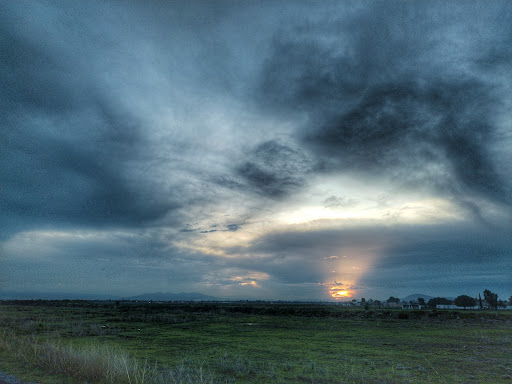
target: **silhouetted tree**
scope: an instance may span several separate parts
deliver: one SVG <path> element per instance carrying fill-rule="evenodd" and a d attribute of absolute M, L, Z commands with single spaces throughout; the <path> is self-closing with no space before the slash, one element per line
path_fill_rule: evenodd
<path fill-rule="evenodd" d="M 424 298 L 420 297 L 418 298 L 418 302 L 421 306 L 425 306 L 426 305 L 425 300 Z"/>
<path fill-rule="evenodd" d="M 464 307 L 465 310 L 466 308 L 467 307 L 472 307 L 476 305 L 476 299 L 472 297 L 465 295 L 461 295 L 454 299 L 454 304 L 460 307 Z"/>
<path fill-rule="evenodd" d="M 507 306 L 507 302 L 503 300 L 499 300 L 498 302 L 498 306 L 502 308 L 506 308 Z"/>
<path fill-rule="evenodd" d="M 479 294 L 479 305 L 480 309 L 483 309 L 483 304 L 482 299 L 480 293 Z"/>
<path fill-rule="evenodd" d="M 445 298 L 440 297 L 436 297 L 429 300 L 427 305 L 432 308 L 435 308 L 438 304 L 441 305 L 450 305 L 454 303 L 450 300 Z"/>
<path fill-rule="evenodd" d="M 391 295 L 389 299 L 387 299 L 387 303 L 399 303 L 400 301 L 400 299 L 398 298 L 396 298 L 392 296 Z"/>
<path fill-rule="evenodd" d="M 484 289 L 484 298 L 485 300 L 492 308 L 497 309 L 498 305 L 498 296 L 497 294 L 490 291 L 491 290 L 486 289 L 485 291 Z"/>

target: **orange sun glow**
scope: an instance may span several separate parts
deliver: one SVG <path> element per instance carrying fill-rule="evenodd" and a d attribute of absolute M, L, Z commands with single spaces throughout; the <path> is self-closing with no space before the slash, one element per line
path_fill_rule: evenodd
<path fill-rule="evenodd" d="M 355 287 L 352 281 L 344 283 L 339 282 L 335 281 L 334 283 L 327 283 L 321 284 L 327 287 L 327 291 L 330 296 L 336 300 L 345 298 L 349 298 L 353 296 L 356 292 Z"/>
<path fill-rule="evenodd" d="M 347 298 L 352 296 L 350 291 L 345 290 L 341 291 L 332 291 L 331 289 L 331 296 L 334 298 Z"/>

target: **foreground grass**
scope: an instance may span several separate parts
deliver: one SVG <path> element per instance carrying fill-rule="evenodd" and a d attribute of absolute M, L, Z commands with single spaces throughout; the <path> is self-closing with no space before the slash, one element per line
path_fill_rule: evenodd
<path fill-rule="evenodd" d="M 51 383 L 56 378 L 44 373 L 55 373 L 73 383 L 289 383 L 511 383 L 512 367 L 512 333 L 510 312 L 419 312 L 350 310 L 326 306 L 241 305 L 199 304 L 194 305 L 122 304 L 61 303 L 57 306 L 39 305 L 0 305 L 0 325 L 3 329 L 0 339 L 0 369 L 15 373 L 28 367 L 34 372 L 41 372 L 38 381 Z M 2 367 L 3 361 L 12 361 L 7 368 Z"/>
<path fill-rule="evenodd" d="M 21 336 L 4 329 L 0 336 L 0 348 L 8 352 L 18 361 L 38 369 L 43 372 L 65 376 L 71 382 L 75 381 L 90 383 L 104 383 L 135 384 L 152 383 L 156 384 L 175 383 L 205 384 L 214 382 L 211 375 L 203 371 L 202 367 L 196 367 L 192 369 L 181 366 L 171 369 L 158 369 L 157 365 L 150 366 L 147 361 L 141 363 L 120 349 L 109 345 L 90 344 L 86 346 L 75 347 L 69 344 L 63 344 L 60 339 L 41 342 L 33 336 Z M 59 377 L 50 377 L 49 381 L 54 382 Z"/>

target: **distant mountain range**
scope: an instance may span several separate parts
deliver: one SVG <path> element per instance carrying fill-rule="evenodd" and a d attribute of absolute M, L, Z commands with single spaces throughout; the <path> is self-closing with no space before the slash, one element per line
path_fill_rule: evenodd
<path fill-rule="evenodd" d="M 65 299 L 74 300 L 116 300 L 120 298 L 114 295 L 94 294 L 86 294 L 66 293 L 44 292 L 33 292 L 29 291 L 23 292 L 6 291 L 4 292 L 0 291 L 0 300 L 35 300 L 39 299 L 44 300 L 67 300 Z"/>
<path fill-rule="evenodd" d="M 407 296 L 402 299 L 402 301 L 416 301 L 420 298 L 422 298 L 427 302 L 434 297 L 422 294 L 412 294 L 408 296 Z"/>
<path fill-rule="evenodd" d="M 219 298 L 198 293 L 164 293 L 160 292 L 143 294 L 134 296 L 124 297 L 111 295 L 93 294 L 56 293 L 48 292 L 0 292 L 0 300 L 35 300 L 39 299 L 46 300 L 63 300 L 67 299 L 74 300 L 128 300 L 151 301 L 218 301 L 225 300 Z"/>
<path fill-rule="evenodd" d="M 174 294 L 176 293 L 167 293 L 157 292 L 155 293 L 148 293 L 135 296 L 126 297 L 120 298 L 123 300 L 129 300 L 152 301 L 215 301 L 224 300 L 219 298 L 198 293 L 185 293 L 185 292 Z"/>
<path fill-rule="evenodd" d="M 0 291 L 0 300 L 29 300 L 33 299 L 52 300 L 62 300 L 66 299 L 77 300 L 128 300 L 151 301 L 225 301 L 225 299 L 193 292 L 169 293 L 156 292 L 124 297 L 112 295 L 100 294 L 88 294 L 40 292 L 16 292 Z M 421 297 L 427 302 L 434 297 L 428 295 L 415 293 L 399 299 L 402 301 L 416 301 Z M 316 302 L 315 298 L 307 301 Z M 450 296 L 445 298 L 453 300 Z"/>
<path fill-rule="evenodd" d="M 405 301 L 417 301 L 419 297 L 423 298 L 426 302 L 435 297 L 422 294 L 414 294 L 407 296 L 400 300 Z M 454 297 L 436 296 L 437 297 L 443 297 L 449 300 L 453 300 L 456 298 Z"/>

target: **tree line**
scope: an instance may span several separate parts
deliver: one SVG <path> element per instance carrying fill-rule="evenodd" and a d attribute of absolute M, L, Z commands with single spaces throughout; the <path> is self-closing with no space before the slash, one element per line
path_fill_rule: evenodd
<path fill-rule="evenodd" d="M 480 309 L 489 308 L 498 309 L 499 307 L 504 308 L 512 304 L 512 296 L 507 300 L 498 300 L 498 295 L 490 290 L 486 289 L 483 291 L 484 296 L 483 300 L 480 293 L 478 298 L 477 298 L 466 295 L 460 295 L 453 300 L 441 297 L 432 298 L 426 304 L 424 299 L 420 298 L 418 300 L 419 305 L 425 305 L 431 308 L 436 308 L 437 305 L 454 305 L 465 308 L 470 308 L 478 306 Z"/>

